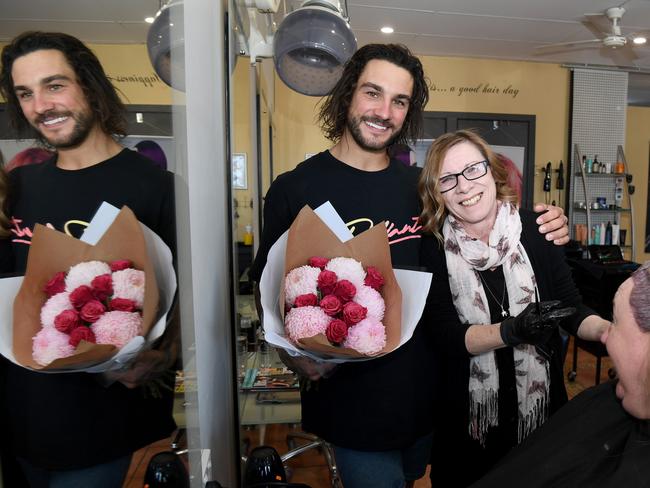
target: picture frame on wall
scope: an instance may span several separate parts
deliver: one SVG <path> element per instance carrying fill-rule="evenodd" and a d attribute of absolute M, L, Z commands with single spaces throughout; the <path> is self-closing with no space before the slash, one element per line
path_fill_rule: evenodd
<path fill-rule="evenodd" d="M 247 189 L 247 157 L 246 153 L 233 153 L 232 160 L 232 185 L 233 189 Z"/>

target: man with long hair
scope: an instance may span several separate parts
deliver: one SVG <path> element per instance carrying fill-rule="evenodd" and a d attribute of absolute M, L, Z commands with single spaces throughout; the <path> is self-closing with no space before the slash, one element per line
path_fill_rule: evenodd
<path fill-rule="evenodd" d="M 319 114 L 323 132 L 335 145 L 300 164 L 293 170 L 277 177 L 265 197 L 264 223 L 259 250 L 250 274 L 254 280 L 259 281 L 270 247 L 287 228 L 304 205 L 314 208 L 329 200 L 355 235 L 385 221 L 387 226 L 393 266 L 399 268 L 419 267 L 420 250 L 419 216 L 421 209 L 416 189 L 419 170 L 390 158 L 387 150 L 393 144 L 411 142 L 419 138 L 423 111 L 430 95 L 421 62 L 405 46 L 391 44 L 370 44 L 359 49 L 346 64 L 340 79 L 323 103 Z M 428 461 L 434 423 L 435 395 L 439 372 L 432 354 L 428 327 L 436 324 L 420 324 L 409 341 L 394 352 L 373 360 L 344 364 L 336 368 L 302 358 L 282 357 L 291 368 L 312 381 L 301 393 L 303 428 L 332 443 L 343 483 L 346 488 L 402 486 L 423 476 Z M 563 244 L 566 232 L 564 216 L 553 210 L 542 217 L 551 238 Z M 437 277 L 431 286 L 441 288 L 440 320 L 457 320 L 445 278 Z"/>
<path fill-rule="evenodd" d="M 56 152 L 52 158 L 40 164 L 18 167 L 9 174 L 11 192 L 8 206 L 12 233 L 11 240 L 14 272 L 24 272 L 29 248 L 29 237 L 37 222 L 78 237 L 103 200 L 117 207 L 128 205 L 140 220 L 161 236 L 173 250 L 175 239 L 172 175 L 157 168 L 145 158 L 121 146 L 118 141 L 126 132 L 125 108 L 94 53 L 78 39 L 63 33 L 27 32 L 16 37 L 1 50 L 0 91 L 5 98 L 13 126 L 22 134 L 28 129 L 46 147 Z M 162 373 L 172 364 L 175 348 L 174 328 L 168 328 L 157 348 L 140 354 L 129 370 L 111 377 L 82 373 L 42 374 L 5 362 L 6 376 L 1 394 L 3 443 L 20 464 L 31 487 L 61 487 L 84 486 L 113 488 L 122 486 L 134 451 L 152 442 L 168 436 L 175 427 L 171 414 L 173 398 L 171 388 L 155 398 L 137 386 Z M 6 486 L 23 486 L 18 480 L 6 479 Z"/>

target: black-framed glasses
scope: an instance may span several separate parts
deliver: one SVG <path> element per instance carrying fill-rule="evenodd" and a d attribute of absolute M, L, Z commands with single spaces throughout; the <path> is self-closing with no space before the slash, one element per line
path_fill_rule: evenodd
<path fill-rule="evenodd" d="M 439 188 L 442 194 L 455 188 L 458 184 L 458 178 L 461 174 L 467 181 L 475 180 L 485 175 L 489 166 L 489 161 L 484 160 L 472 164 L 468 166 L 461 172 L 453 174 L 448 174 L 440 178 L 439 179 Z"/>

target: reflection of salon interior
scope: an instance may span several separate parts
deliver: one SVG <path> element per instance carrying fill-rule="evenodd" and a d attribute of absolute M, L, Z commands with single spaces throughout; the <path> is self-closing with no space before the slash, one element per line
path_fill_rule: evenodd
<path fill-rule="evenodd" d="M 52 8 L 46 0 L 27 0 L 3 7 L 4 29 L 0 44 L 35 26 L 32 14 L 23 19 L 18 4 L 40 13 L 38 29 L 70 32 L 89 43 L 129 105 L 129 137 L 123 144 L 134 149 L 144 140 L 158 144 L 168 169 L 176 174 L 179 294 L 181 311 L 184 369 L 177 373 L 175 415 L 180 431 L 136 454 L 125 488 L 140 487 L 149 458 L 158 451 L 177 450 L 188 470 L 193 488 L 214 480 L 228 487 L 239 486 L 247 457 L 257 445 L 270 445 L 285 457 L 289 480 L 316 488 L 330 486 L 334 467 L 325 442 L 302 431 L 299 378 L 283 365 L 276 350 L 265 340 L 263 318 L 258 315 L 249 271 L 260 241 L 264 196 L 273 180 L 305 159 L 332 146 L 316 123 L 320 96 L 306 95 L 321 78 L 300 77 L 301 71 L 277 73 L 273 37 L 284 19 L 302 5 L 300 0 L 273 1 L 139 0 L 108 8 L 77 0 L 64 0 L 63 17 L 47 16 Z M 379 0 L 341 2 L 339 17 L 347 17 L 359 47 L 370 42 L 403 42 L 420 58 L 431 84 L 421 138 L 394 154 L 404 164 L 422 166 L 430 142 L 446 131 L 473 127 L 509 161 L 524 206 L 543 201 L 564 208 L 572 241 L 564 249 L 585 302 L 609 318 L 613 293 L 635 265 L 650 259 L 649 171 L 650 89 L 650 48 L 629 41 L 618 51 L 601 43 L 613 25 L 607 15 L 588 16 L 620 3 L 585 0 L 545 3 L 515 0 L 487 0 L 471 5 L 432 1 L 402 0 L 398 10 Z M 616 373 L 602 345 L 571 341 L 566 344 L 565 379 L 570 397 Z M 154 25 L 172 46 L 171 85 L 183 78 L 182 90 L 172 88 L 155 71 L 147 49 L 147 36 Z M 650 25 L 650 3 L 630 0 L 621 21 L 623 37 Z M 0 151 L 6 163 L 34 143 L 7 136 L 5 105 L 0 105 Z M 144 22 L 167 6 L 178 25 L 169 29 Z M 556 44 L 595 38 L 584 50 Z M 414 485 L 420 488 L 431 486 L 428 474 Z M 183 36 L 181 10 L 192 31 Z M 395 28 L 391 35 L 380 32 L 382 26 Z"/>

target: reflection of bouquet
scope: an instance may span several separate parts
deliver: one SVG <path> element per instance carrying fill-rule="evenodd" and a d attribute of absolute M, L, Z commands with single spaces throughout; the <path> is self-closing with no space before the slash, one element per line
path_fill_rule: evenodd
<path fill-rule="evenodd" d="M 347 257 L 337 257 L 330 259 L 319 257 L 311 257 L 308 264 L 292 269 L 285 278 L 284 292 L 285 300 L 285 329 L 289 338 L 297 345 L 299 340 L 323 334 L 332 345 L 350 348 L 364 355 L 374 355 L 382 351 L 386 344 L 386 332 L 382 322 L 385 310 L 385 303 L 380 293 L 384 280 L 379 270 L 371 265 L 366 271 L 358 260 Z"/>
<path fill-rule="evenodd" d="M 40 315 L 42 328 L 33 338 L 33 358 L 40 366 L 45 366 L 55 360 L 71 356 L 80 342 L 112 345 L 120 349 L 136 336 L 142 335 L 142 310 L 144 299 L 145 275 L 143 271 L 134 269 L 130 260 L 118 260 L 107 263 L 99 261 L 87 261 L 72 266 L 67 273 L 57 272 L 43 288 L 48 299 L 42 307 Z"/>
<path fill-rule="evenodd" d="M 37 223 L 34 230 L 24 277 L 0 279 L 0 354 L 19 366 L 49 373 L 82 372 L 97 373 L 121 369 L 128 365 L 139 352 L 150 346 L 164 333 L 169 312 L 176 289 L 176 282 L 170 249 L 156 234 L 138 221 L 132 211 L 125 207 L 118 211 L 105 203 L 91 222 L 84 236 L 92 230 L 87 243 Z M 60 333 L 52 323 L 62 311 L 74 309 L 79 316 L 84 305 L 75 307 L 69 295 L 82 285 L 89 286 L 88 302 L 97 299 L 106 310 L 102 311 L 96 303 L 85 311 L 85 322 L 92 323 L 92 327 L 82 326 L 96 336 L 96 343 L 81 339 L 70 355 L 56 359 L 49 353 L 38 362 L 34 356 L 34 337 L 43 329 Z M 104 332 L 98 332 L 97 322 L 92 322 L 93 315 L 111 317 L 117 312 L 134 312 L 141 316 L 140 332 L 122 347 L 122 336 L 101 344 L 98 336 L 104 336 Z M 95 271 L 79 273 L 77 278 L 60 272 L 88 262 L 96 262 L 89 267 L 98 267 Z M 132 263 L 132 270 L 123 269 L 124 280 L 116 279 L 109 263 L 119 267 Z M 49 294 L 54 302 L 45 308 L 49 328 L 42 320 L 43 310 Z M 93 292 L 93 279 L 111 273 L 110 284 L 107 277 L 99 279 Z M 122 299 L 135 302 L 135 310 L 131 310 L 131 303 Z M 68 321 L 75 323 L 74 317 L 68 317 Z M 109 284 L 114 292 L 108 294 Z M 86 263 L 76 270 L 86 268 Z"/>

